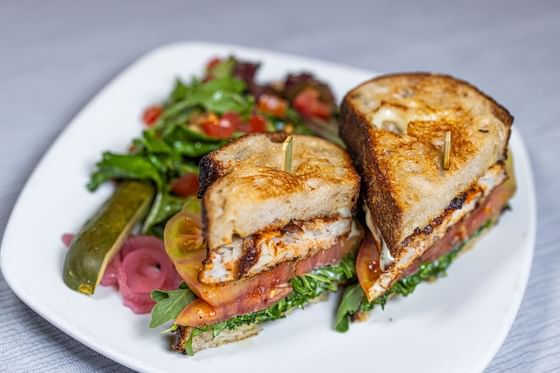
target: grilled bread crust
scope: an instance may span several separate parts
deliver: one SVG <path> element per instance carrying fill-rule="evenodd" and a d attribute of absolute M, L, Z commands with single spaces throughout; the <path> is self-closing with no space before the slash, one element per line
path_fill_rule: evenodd
<path fill-rule="evenodd" d="M 465 190 L 492 165 L 507 157 L 507 147 L 513 118 L 505 108 L 467 82 L 445 75 L 425 73 L 405 73 L 380 76 L 357 86 L 346 95 L 342 103 L 340 133 L 362 176 L 366 202 L 392 255 L 397 255 L 402 242 L 416 230 L 425 227 L 432 218 L 440 215 L 455 197 Z M 450 167 L 445 171 L 442 166 L 443 140 L 446 131 L 451 131 L 451 146 Z"/>
<path fill-rule="evenodd" d="M 241 326 L 234 330 L 223 330 L 218 336 L 214 336 L 212 331 L 204 332 L 192 338 L 192 349 L 193 353 L 203 350 L 217 347 L 249 338 L 258 334 L 262 329 L 259 325 L 253 324 Z M 171 347 L 175 351 L 185 353 L 185 346 L 194 328 L 179 326 L 175 334 L 175 340 Z"/>
<path fill-rule="evenodd" d="M 213 152 L 203 158 L 200 165 L 200 182 L 203 201 L 203 222 L 207 247 L 211 250 L 225 244 L 231 243 L 234 235 L 245 237 L 264 230 L 281 228 L 292 220 L 307 220 L 319 217 L 341 216 L 350 217 L 355 209 L 359 193 L 359 178 L 347 153 L 340 147 L 320 138 L 302 135 L 294 135 L 292 172 L 281 171 L 283 161 L 282 144 L 287 135 L 276 133 L 274 134 L 253 134 L 244 136 Z"/>

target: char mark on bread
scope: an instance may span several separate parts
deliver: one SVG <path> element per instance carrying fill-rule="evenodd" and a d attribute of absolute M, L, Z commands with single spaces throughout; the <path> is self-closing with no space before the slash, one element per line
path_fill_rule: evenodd
<path fill-rule="evenodd" d="M 217 157 L 215 152 L 211 152 L 205 156 L 200 160 L 199 167 L 200 172 L 199 175 L 199 185 L 198 198 L 202 198 L 207 188 L 218 179 L 223 176 L 229 171 L 229 167 L 226 165 Z M 288 135 L 279 131 L 278 133 L 257 134 L 247 135 L 248 136 L 266 136 L 272 143 L 283 143 Z M 243 136 L 230 142 L 218 151 L 223 151 L 224 148 L 229 147 L 234 147 L 239 142 L 243 142 Z"/>

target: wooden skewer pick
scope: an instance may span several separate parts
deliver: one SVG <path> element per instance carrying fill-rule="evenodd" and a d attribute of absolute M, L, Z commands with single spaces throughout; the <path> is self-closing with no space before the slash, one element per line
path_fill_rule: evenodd
<path fill-rule="evenodd" d="M 284 156 L 284 160 L 282 170 L 286 172 L 291 172 L 292 170 L 293 145 L 293 136 L 288 136 L 283 143 L 282 147 L 282 151 Z"/>
<path fill-rule="evenodd" d="M 443 152 L 442 167 L 444 170 L 448 170 L 450 166 L 451 143 L 451 131 L 447 131 L 445 132 L 444 141 Z"/>

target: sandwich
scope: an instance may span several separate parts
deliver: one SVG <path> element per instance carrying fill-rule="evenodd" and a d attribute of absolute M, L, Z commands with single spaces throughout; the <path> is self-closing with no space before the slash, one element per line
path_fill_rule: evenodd
<path fill-rule="evenodd" d="M 358 86 L 347 93 L 341 107 L 340 135 L 354 160 L 363 182 L 363 208 L 368 229 L 356 259 L 356 270 L 359 284 L 347 288 L 337 315 L 337 329 L 344 330 L 348 328 L 348 320 L 361 318 L 376 305 L 384 305 L 388 298 L 396 294 L 407 295 L 420 281 L 429 280 L 442 274 L 458 253 L 468 247 L 481 232 L 495 223 L 515 192 L 515 182 L 508 145 L 513 118 L 505 108 L 469 83 L 444 75 L 421 73 L 404 73 L 380 76 Z"/>
<path fill-rule="evenodd" d="M 184 211 L 175 216 L 166 226 L 164 234 L 165 247 L 185 285 L 194 294 L 177 316 L 173 330 L 175 334 L 174 350 L 190 353 L 257 335 L 261 323 L 283 317 L 292 310 L 318 300 L 353 278 L 355 253 L 364 234 L 361 226 L 354 220 L 360 187 L 360 179 L 347 153 L 340 147 L 322 139 L 310 136 L 275 133 L 246 135 L 207 155 L 200 162 L 200 196 L 202 203 L 201 218 Z"/>

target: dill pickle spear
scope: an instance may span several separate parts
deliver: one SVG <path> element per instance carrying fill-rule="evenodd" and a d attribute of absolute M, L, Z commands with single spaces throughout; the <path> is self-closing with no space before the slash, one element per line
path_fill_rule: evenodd
<path fill-rule="evenodd" d="M 155 189 L 151 184 L 138 181 L 123 181 L 117 185 L 113 194 L 89 221 L 85 224 L 74 238 L 66 256 L 63 271 L 63 280 L 68 287 L 81 293 L 89 295 L 93 294 L 105 271 L 106 266 L 135 226 L 145 215 L 155 193 Z"/>

